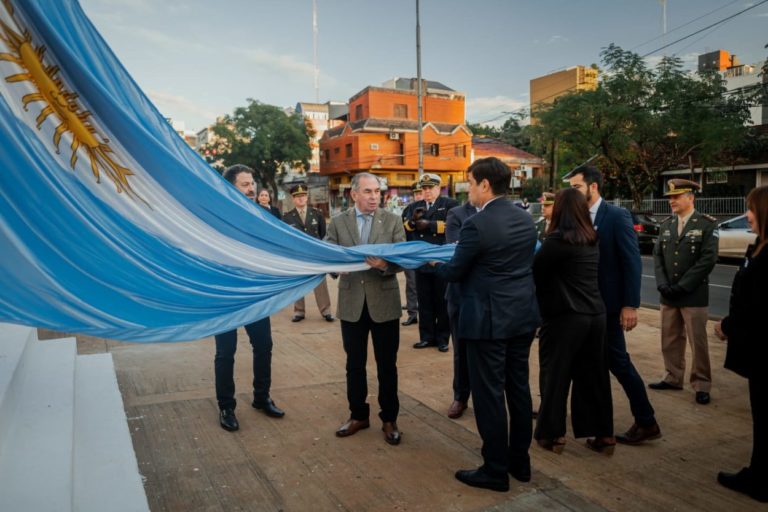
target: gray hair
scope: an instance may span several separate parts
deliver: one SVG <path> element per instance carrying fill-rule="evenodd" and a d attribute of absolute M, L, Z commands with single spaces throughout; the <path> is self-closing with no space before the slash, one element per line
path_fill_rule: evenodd
<path fill-rule="evenodd" d="M 375 178 L 377 182 L 380 186 L 381 183 L 378 177 L 371 173 L 366 172 L 362 172 L 354 175 L 351 181 L 351 189 L 357 191 L 359 190 L 359 183 L 361 179 L 366 178 Z"/>

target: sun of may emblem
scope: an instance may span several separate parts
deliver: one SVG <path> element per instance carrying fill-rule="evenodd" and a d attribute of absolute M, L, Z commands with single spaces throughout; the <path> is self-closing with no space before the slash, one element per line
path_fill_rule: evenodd
<path fill-rule="evenodd" d="M 51 115 L 59 120 L 52 140 L 58 154 L 61 136 L 69 132 L 72 138 L 70 164 L 74 170 L 78 157 L 78 150 L 82 149 L 88 156 L 92 172 L 98 184 L 103 171 L 114 183 L 118 193 L 126 192 L 130 196 L 138 198 L 128 181 L 128 176 L 134 175 L 131 170 L 118 164 L 114 159 L 112 149 L 108 146 L 109 140 L 99 135 L 93 125 L 88 120 L 91 114 L 81 108 L 77 101 L 78 95 L 66 89 L 59 76 L 59 68 L 54 65 L 46 65 L 44 60 L 46 49 L 43 45 L 34 48 L 30 32 L 26 29 L 20 35 L 0 19 L 0 38 L 9 49 L 9 53 L 0 53 L 0 60 L 13 63 L 22 68 L 22 72 L 5 77 L 7 83 L 28 82 L 37 90 L 23 96 L 22 101 L 23 107 L 26 112 L 30 103 L 41 102 L 43 106 L 36 120 L 38 130 Z M 14 16 L 13 7 L 9 0 L 2 1 L 10 16 Z"/>

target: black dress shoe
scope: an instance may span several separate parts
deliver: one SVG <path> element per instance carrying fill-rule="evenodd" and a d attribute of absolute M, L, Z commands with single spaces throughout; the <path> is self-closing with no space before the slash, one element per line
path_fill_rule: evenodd
<path fill-rule="evenodd" d="M 268 416 L 275 418 L 282 418 L 285 414 L 285 412 L 277 407 L 271 398 L 263 403 L 252 402 L 252 407 L 263 412 Z"/>
<path fill-rule="evenodd" d="M 729 489 L 745 494 L 760 502 L 768 502 L 768 489 L 767 489 L 756 484 L 750 468 L 744 468 L 737 473 L 733 473 L 719 472 L 717 478 L 718 483 Z"/>
<path fill-rule="evenodd" d="M 449 348 L 448 344 L 447 343 L 443 343 L 438 345 L 438 350 L 443 353 L 448 352 Z"/>
<path fill-rule="evenodd" d="M 305 317 L 300 315 L 294 315 L 291 320 L 293 322 L 299 322 L 305 319 Z"/>
<path fill-rule="evenodd" d="M 382 428 L 383 433 L 384 431 L 385 440 L 388 444 L 393 445 L 398 445 L 402 439 L 402 435 L 397 426 L 396 422 L 384 422 Z"/>
<path fill-rule="evenodd" d="M 421 349 L 435 346 L 435 343 L 423 340 L 418 342 L 413 345 L 413 348 L 417 349 Z"/>
<path fill-rule="evenodd" d="M 647 386 L 651 389 L 658 390 L 682 390 L 682 387 L 675 386 L 665 381 L 659 381 L 661 382 L 651 383 Z"/>
<path fill-rule="evenodd" d="M 323 318 L 328 322 L 332 322 L 336 319 L 330 314 L 325 314 L 327 315 L 323 315 Z"/>
<path fill-rule="evenodd" d="M 406 326 L 407 326 L 419 323 L 416 316 L 409 316 L 406 320 L 401 323 L 401 325 Z"/>
<path fill-rule="evenodd" d="M 704 405 L 709 404 L 711 400 L 710 395 L 708 392 L 697 391 L 695 397 L 695 401 L 699 404 Z"/>
<path fill-rule="evenodd" d="M 228 431 L 237 431 L 239 428 L 239 424 L 233 409 L 224 409 L 220 411 L 220 426 L 224 429 Z"/>
<path fill-rule="evenodd" d="M 659 425 L 656 423 L 648 427 L 639 426 L 636 422 L 630 427 L 630 429 L 623 434 L 616 435 L 616 441 L 623 444 L 632 445 L 639 445 L 645 441 L 658 439 L 662 437 Z"/>
<path fill-rule="evenodd" d="M 520 457 L 518 458 L 509 458 L 508 472 L 512 477 L 521 482 L 529 482 L 531 479 L 531 472 L 530 457 Z"/>
<path fill-rule="evenodd" d="M 502 477 L 493 477 L 487 474 L 481 467 L 475 470 L 460 470 L 455 473 L 455 478 L 465 484 L 470 486 L 492 490 L 500 492 L 505 492 L 509 491 L 509 481 L 506 474 Z"/>

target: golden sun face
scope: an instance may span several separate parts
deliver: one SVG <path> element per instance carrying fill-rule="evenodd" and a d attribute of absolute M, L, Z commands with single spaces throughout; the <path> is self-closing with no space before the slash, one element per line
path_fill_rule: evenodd
<path fill-rule="evenodd" d="M 0 61 L 12 62 L 21 68 L 22 72 L 5 77 L 7 83 L 30 82 L 37 90 L 22 97 L 23 108 L 26 112 L 30 103 L 40 102 L 44 104 L 36 120 L 38 130 L 49 117 L 53 114 L 59 121 L 54 132 L 53 141 L 57 154 L 62 135 L 70 132 L 72 140 L 71 147 L 70 167 L 74 170 L 78 157 L 78 150 L 82 149 L 88 156 L 92 172 L 98 184 L 102 173 L 106 174 L 113 182 L 118 193 L 126 192 L 129 196 L 140 199 L 128 181 L 128 177 L 134 174 L 131 170 L 117 163 L 106 138 L 100 138 L 95 128 L 88 120 L 90 112 L 81 109 L 77 101 L 78 95 L 66 89 L 58 75 L 59 67 L 52 65 L 46 66 L 44 60 L 46 50 L 44 46 L 34 47 L 30 34 L 26 29 L 20 35 L 0 19 L 0 38 L 9 49 L 10 53 L 0 53 Z M 3 4 L 9 15 L 13 16 L 13 8 L 9 0 L 3 0 Z"/>

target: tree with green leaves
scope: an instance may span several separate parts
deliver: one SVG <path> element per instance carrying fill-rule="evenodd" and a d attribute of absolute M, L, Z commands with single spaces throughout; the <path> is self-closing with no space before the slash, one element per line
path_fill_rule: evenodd
<path fill-rule="evenodd" d="M 662 171 L 679 168 L 692 168 L 693 163 L 706 167 L 732 163 L 735 156 L 733 150 L 739 147 L 747 131 L 745 123 L 749 117 L 749 102 L 743 94 L 728 94 L 721 76 L 714 72 L 692 74 L 685 71 L 678 57 L 664 57 L 653 70 L 641 56 L 612 44 L 601 52 L 604 71 L 597 89 L 565 95 L 536 113 L 538 123 L 530 129 L 537 146 L 544 147 L 552 140 L 557 140 L 561 148 L 565 148 L 574 164 L 598 154 L 597 164 L 605 173 L 608 195 L 629 195 L 638 207 L 643 198 L 655 188 Z"/>
<path fill-rule="evenodd" d="M 311 155 L 310 140 L 313 132 L 301 115 L 296 113 L 288 115 L 279 107 L 264 104 L 249 98 L 246 106 L 236 108 L 232 115 L 225 116 L 213 126 L 214 142 L 199 149 L 209 161 L 219 159 L 225 167 L 238 163 L 249 166 L 256 171 L 256 178 L 262 185 L 272 189 L 274 195 L 278 188 L 278 179 L 285 166 L 302 169 L 308 169 Z"/>

